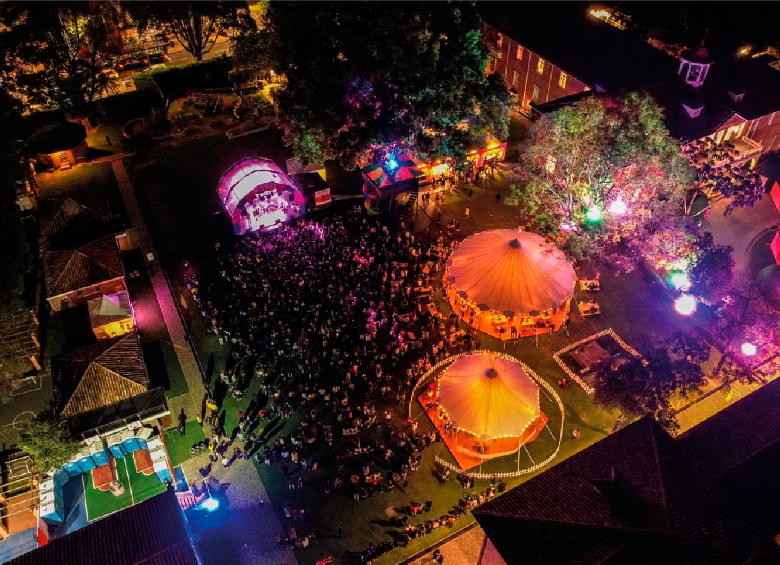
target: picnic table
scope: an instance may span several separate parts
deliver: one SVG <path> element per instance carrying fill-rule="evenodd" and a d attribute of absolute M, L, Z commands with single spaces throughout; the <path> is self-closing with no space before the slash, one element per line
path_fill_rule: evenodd
<path fill-rule="evenodd" d="M 609 352 L 602 347 L 597 341 L 591 341 L 575 349 L 571 353 L 572 357 L 583 367 L 586 369 L 610 357 Z"/>
<path fill-rule="evenodd" d="M 599 304 L 594 301 L 588 302 L 579 302 L 579 310 L 583 317 L 592 315 L 596 315 L 600 314 L 600 308 Z"/>
<path fill-rule="evenodd" d="M 600 281 L 597 279 L 580 279 L 580 290 L 588 292 L 596 292 L 600 291 Z"/>

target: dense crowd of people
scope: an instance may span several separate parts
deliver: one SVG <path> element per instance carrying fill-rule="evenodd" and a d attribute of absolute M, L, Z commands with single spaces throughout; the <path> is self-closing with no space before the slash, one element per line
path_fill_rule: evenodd
<path fill-rule="evenodd" d="M 309 486 L 363 500 L 382 492 L 407 489 L 409 475 L 418 469 L 423 449 L 438 439 L 436 432 L 421 433 L 416 423 L 397 413 L 406 406 L 415 381 L 441 357 L 480 346 L 474 332 L 457 331 L 456 319 L 441 317 L 432 284 L 451 248 L 453 237 L 413 234 L 413 226 L 384 224 L 357 209 L 323 222 L 302 221 L 271 234 L 246 234 L 233 249 L 215 247 L 218 276 L 203 286 L 192 275 L 187 278 L 210 331 L 231 346 L 229 363 L 220 373 L 221 384 L 238 396 L 257 378 L 260 386 L 234 430 L 224 430 L 224 416 L 210 397 L 204 398 L 202 420 L 212 425 L 213 435 L 207 442 L 214 464 L 231 465 L 238 459 L 254 457 L 260 464 L 281 466 L 292 490 L 304 487 L 308 471 L 325 470 Z M 304 547 L 313 542 L 296 533 L 279 542 Z M 297 518 L 306 514 L 306 508 L 284 508 Z M 429 522 L 451 526 L 449 517 L 443 516 Z M 455 237 L 456 223 L 446 226 L 446 234 Z M 409 525 L 398 543 L 409 542 Z M 301 469 L 294 480 L 289 471 Z M 244 448 L 231 445 L 238 438 Z"/>

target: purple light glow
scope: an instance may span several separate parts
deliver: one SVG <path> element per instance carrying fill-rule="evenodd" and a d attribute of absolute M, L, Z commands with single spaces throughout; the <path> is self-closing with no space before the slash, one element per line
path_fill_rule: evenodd
<path fill-rule="evenodd" d="M 618 216 L 623 215 L 627 210 L 627 206 L 620 196 L 609 205 L 609 211 L 611 215 Z"/>
<path fill-rule="evenodd" d="M 756 346 L 750 342 L 746 342 L 741 345 L 741 350 L 744 355 L 748 356 L 752 356 L 756 354 L 757 350 Z"/>
<path fill-rule="evenodd" d="M 694 313 L 696 309 L 696 300 L 693 296 L 686 294 L 682 294 L 675 302 L 675 308 L 677 312 L 683 315 L 690 315 Z"/>

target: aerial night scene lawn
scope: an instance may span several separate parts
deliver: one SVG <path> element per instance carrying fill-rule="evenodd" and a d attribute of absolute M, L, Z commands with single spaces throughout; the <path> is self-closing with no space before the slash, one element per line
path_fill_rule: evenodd
<path fill-rule="evenodd" d="M 0 273 L 0 563 L 79 562 L 80 555 L 105 555 L 108 562 L 235 563 L 563 563 L 608 559 L 634 563 L 736 563 L 780 560 L 777 487 L 780 384 L 780 69 L 778 7 L 755 3 L 606 4 L 535 2 L 55 2 L 41 3 L 0 2 L 0 238 L 4 263 Z"/>

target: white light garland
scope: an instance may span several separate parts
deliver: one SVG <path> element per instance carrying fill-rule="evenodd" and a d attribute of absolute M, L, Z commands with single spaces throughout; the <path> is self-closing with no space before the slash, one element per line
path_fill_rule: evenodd
<path fill-rule="evenodd" d="M 558 454 L 562 441 L 565 422 L 565 408 L 561 399 L 556 390 L 548 382 L 541 378 L 523 362 L 505 353 L 488 350 L 481 349 L 470 352 L 463 352 L 440 361 L 421 376 L 413 388 L 408 407 L 408 417 L 412 419 L 412 406 L 417 396 L 416 392 L 419 386 L 424 382 L 434 373 L 443 366 L 451 363 L 465 356 L 479 354 L 490 354 L 518 364 L 541 386 L 545 388 L 553 397 L 561 413 L 561 422 L 558 443 L 553 453 L 544 460 L 530 467 L 511 472 L 499 473 L 472 473 L 464 471 L 458 467 L 436 456 L 435 461 L 441 466 L 473 479 L 511 478 L 535 472 L 550 463 Z M 518 436 L 505 436 L 509 438 Z"/>
<path fill-rule="evenodd" d="M 567 375 L 579 385 L 587 394 L 592 395 L 595 393 L 595 389 L 582 381 L 562 360 L 560 356 L 581 345 L 595 340 L 606 335 L 610 336 L 625 350 L 638 359 L 642 359 L 642 356 L 633 348 L 620 338 L 611 327 L 591 335 L 565 347 L 554 354 L 553 358 Z M 643 359 L 643 364 L 647 365 L 647 361 Z"/>

